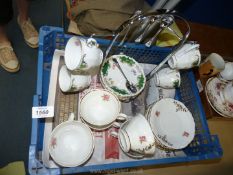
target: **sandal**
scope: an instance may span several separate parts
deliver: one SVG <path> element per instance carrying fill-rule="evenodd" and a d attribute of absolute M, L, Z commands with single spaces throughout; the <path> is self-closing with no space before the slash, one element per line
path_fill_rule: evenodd
<path fill-rule="evenodd" d="M 26 20 L 28 21 L 21 22 L 18 16 L 17 20 L 22 32 L 24 36 L 24 38 L 26 42 L 29 46 L 33 48 L 37 48 L 38 46 L 38 39 L 39 41 L 38 33 L 32 23 L 30 19 Z"/>
<path fill-rule="evenodd" d="M 3 42 L 5 43 L 0 43 L 0 63 L 1 65 L 6 71 L 11 72 L 15 72 L 19 71 L 20 65 L 16 56 L 10 43 L 8 42 Z"/>

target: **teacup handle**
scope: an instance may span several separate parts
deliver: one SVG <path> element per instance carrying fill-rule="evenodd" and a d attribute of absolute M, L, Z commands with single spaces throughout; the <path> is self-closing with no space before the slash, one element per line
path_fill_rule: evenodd
<path fill-rule="evenodd" d="M 75 115 L 72 111 L 72 113 L 70 113 L 67 121 L 73 121 L 75 117 Z"/>
<path fill-rule="evenodd" d="M 128 118 L 128 116 L 126 114 L 120 113 L 117 118 L 117 120 L 122 121 L 122 122 L 127 120 Z"/>
<path fill-rule="evenodd" d="M 92 38 L 89 38 L 89 40 L 88 38 L 86 42 L 88 47 L 94 47 L 92 46 L 98 47 L 98 44 L 96 40 Z"/>
<path fill-rule="evenodd" d="M 115 131 L 113 131 L 109 134 L 113 137 L 118 138 L 118 133 Z"/>

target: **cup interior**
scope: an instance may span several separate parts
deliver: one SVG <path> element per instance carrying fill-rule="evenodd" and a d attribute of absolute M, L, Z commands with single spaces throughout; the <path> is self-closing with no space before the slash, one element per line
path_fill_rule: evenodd
<path fill-rule="evenodd" d="M 112 94 L 112 93 L 106 90 L 102 89 L 96 89 L 89 91 L 82 99 L 80 105 L 80 115 L 84 120 L 93 125 L 98 126 L 102 126 L 107 125 L 115 121 L 119 113 L 121 108 L 120 103 L 116 96 Z"/>
<path fill-rule="evenodd" d="M 181 149 L 185 147 L 193 140 L 195 133 L 195 123 L 191 113 L 190 112 L 184 105 L 184 104 L 176 100 L 168 98 L 165 98 L 161 100 L 152 105 L 151 110 L 147 113 L 147 117 L 153 132 L 156 138 L 160 143 L 166 147 L 173 149 Z"/>
<path fill-rule="evenodd" d="M 63 123 L 59 125 L 53 130 L 50 138 L 49 147 L 49 151 L 51 156 L 55 162 L 62 166 L 67 167 L 72 167 L 80 165 L 87 161 L 91 155 L 93 151 L 94 147 L 93 136 L 91 130 L 84 124 L 80 122 L 76 121 L 69 121 Z"/>

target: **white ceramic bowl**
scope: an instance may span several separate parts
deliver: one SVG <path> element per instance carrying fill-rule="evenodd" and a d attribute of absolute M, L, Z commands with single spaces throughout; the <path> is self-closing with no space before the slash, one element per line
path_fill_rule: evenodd
<path fill-rule="evenodd" d="M 94 138 L 90 129 L 88 126 L 80 122 L 76 121 L 68 121 L 59 125 L 52 131 L 49 143 L 49 152 L 54 161 L 58 164 L 65 167 L 73 167 L 81 165 L 87 161 L 91 156 L 93 152 L 94 148 Z"/>
<path fill-rule="evenodd" d="M 153 104 L 150 108 L 148 113 L 147 114 L 147 118 L 154 134 L 159 143 L 160 144 L 164 145 L 165 148 L 176 149 L 181 149 L 186 147 L 193 139 L 195 135 L 195 123 L 193 117 L 191 113 L 184 104 L 179 101 L 169 98 L 165 98 Z"/>
<path fill-rule="evenodd" d="M 103 89 L 93 89 L 86 93 L 82 99 L 81 98 L 80 107 L 80 116 L 81 116 L 83 120 L 85 120 L 87 124 L 90 124 L 90 126 L 93 126 L 98 129 L 102 129 L 100 128 L 106 129 L 106 127 L 110 127 L 113 122 L 117 119 L 121 120 L 125 120 L 127 116 L 124 114 L 120 114 L 121 108 L 121 104 L 117 97 L 114 94 L 107 90 Z"/>

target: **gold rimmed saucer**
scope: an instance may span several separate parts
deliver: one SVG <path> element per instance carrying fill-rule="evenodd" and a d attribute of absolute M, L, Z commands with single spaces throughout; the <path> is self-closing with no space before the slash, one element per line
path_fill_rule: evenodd
<path fill-rule="evenodd" d="M 224 88 L 225 88 L 226 85 L 227 84 L 216 77 L 213 78 L 210 78 L 206 83 L 205 89 L 205 93 L 208 101 L 212 108 L 219 114 L 224 117 L 231 118 L 233 118 L 233 104 L 225 102 L 221 96 L 221 93 Z"/>

